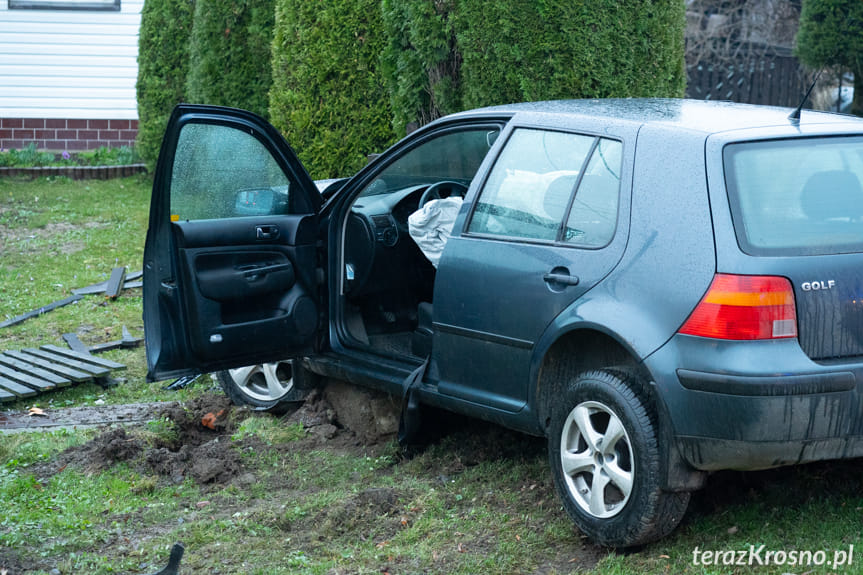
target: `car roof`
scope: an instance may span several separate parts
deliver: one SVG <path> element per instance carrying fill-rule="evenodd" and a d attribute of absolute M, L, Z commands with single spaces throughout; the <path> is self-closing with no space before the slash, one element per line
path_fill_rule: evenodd
<path fill-rule="evenodd" d="M 449 117 L 509 115 L 549 116 L 552 121 L 554 116 L 569 117 L 576 116 L 627 122 L 640 125 L 651 124 L 706 133 L 716 133 L 734 130 L 775 126 L 787 127 L 795 123 L 787 118 L 793 109 L 779 107 L 744 104 L 722 101 L 710 101 L 682 99 L 644 98 L 626 99 L 592 99 L 531 102 L 488 107 L 457 114 Z M 859 124 L 859 129 L 863 129 L 863 119 L 848 115 L 808 110 L 802 110 L 800 124 Z"/>

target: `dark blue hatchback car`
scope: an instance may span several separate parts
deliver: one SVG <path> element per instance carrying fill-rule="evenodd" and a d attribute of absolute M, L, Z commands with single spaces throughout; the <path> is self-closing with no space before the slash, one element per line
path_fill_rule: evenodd
<path fill-rule="evenodd" d="M 678 100 L 591 100 L 518 104 L 455 114 L 432 123 L 397 144 L 355 175 L 320 192 L 277 131 L 250 112 L 186 104 L 175 109 L 165 137 L 154 184 L 145 257 L 145 325 L 150 379 L 217 370 L 231 398 L 264 408 L 295 397 L 295 387 L 308 387 L 316 373 L 405 395 L 409 400 L 481 418 L 548 439 L 550 467 L 564 507 L 583 532 L 604 545 L 631 546 L 663 537 L 679 523 L 690 497 L 712 469 L 756 469 L 863 454 L 863 120 L 808 111 L 795 121 L 786 109 Z"/>

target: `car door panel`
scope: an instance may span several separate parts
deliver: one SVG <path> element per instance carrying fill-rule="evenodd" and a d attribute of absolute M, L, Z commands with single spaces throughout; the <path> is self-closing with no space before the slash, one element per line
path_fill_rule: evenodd
<path fill-rule="evenodd" d="M 169 124 L 156 173 L 145 256 L 145 328 L 148 352 L 148 378 L 152 380 L 229 368 L 298 356 L 311 352 L 319 326 L 319 296 L 315 277 L 318 266 L 318 219 L 319 193 L 281 136 L 263 120 L 247 112 L 222 108 L 182 105 L 176 109 Z"/>
<path fill-rule="evenodd" d="M 626 244 L 629 203 L 626 183 L 631 177 L 631 148 L 621 155 L 624 132 L 613 139 L 576 130 L 542 129 L 530 126 L 508 132 L 506 143 L 483 185 L 468 199 L 470 215 L 455 224 L 464 230 L 451 237 L 442 256 L 435 281 L 433 353 L 439 393 L 514 413 L 527 405 L 531 364 L 536 343 L 555 318 L 605 277 L 619 262 Z M 592 177 L 598 173 L 613 181 L 613 186 L 599 186 Z M 590 197 L 591 193 L 611 202 L 602 208 Z"/>
<path fill-rule="evenodd" d="M 312 296 L 314 292 L 313 278 L 296 270 L 313 270 L 317 251 L 314 243 L 295 244 L 296 238 L 286 234 L 284 244 L 261 245 L 253 242 L 254 234 L 244 233 L 238 236 L 222 238 L 225 245 L 197 247 L 193 241 L 188 247 L 178 247 L 178 263 L 184 275 L 185 285 L 183 304 L 188 316 L 189 334 L 195 356 L 209 360 L 225 360 L 236 355 L 247 355 L 250 338 L 254 340 L 254 353 L 281 355 L 286 346 L 301 344 L 313 334 L 317 326 L 317 306 Z M 284 230 L 300 229 L 278 219 Z M 196 235 L 177 231 L 182 240 Z M 179 231 L 183 229 L 183 224 L 174 224 Z M 178 246 L 186 246 L 179 238 Z"/>

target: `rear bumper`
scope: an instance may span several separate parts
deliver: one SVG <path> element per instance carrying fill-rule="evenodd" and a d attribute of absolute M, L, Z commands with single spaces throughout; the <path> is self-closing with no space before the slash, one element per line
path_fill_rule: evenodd
<path fill-rule="evenodd" d="M 735 469 L 742 470 L 755 470 L 824 460 L 863 457 L 863 437 L 852 437 L 805 441 L 761 441 L 716 439 L 701 437 L 678 437 L 676 443 L 681 457 L 696 469 L 705 470 Z"/>
<path fill-rule="evenodd" d="M 752 470 L 829 459 L 863 457 L 863 361 L 824 365 L 811 362 L 794 339 L 758 342 L 728 342 L 677 335 L 644 362 L 653 376 L 655 389 L 666 407 L 673 436 L 681 456 L 697 470 L 731 469 Z"/>

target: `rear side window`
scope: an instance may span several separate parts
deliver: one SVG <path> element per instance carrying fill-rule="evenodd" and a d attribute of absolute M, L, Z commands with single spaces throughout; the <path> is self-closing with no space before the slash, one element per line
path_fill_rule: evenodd
<path fill-rule="evenodd" d="M 725 176 L 738 243 L 743 251 L 752 255 L 807 255 L 863 252 L 863 137 L 832 137 L 744 143 L 728 145 L 724 151 Z"/>
<path fill-rule="evenodd" d="M 512 135 L 494 166 L 478 200 L 468 229 L 469 233 L 545 242 L 558 242 L 580 247 L 597 248 L 607 245 L 614 234 L 617 218 L 622 147 L 620 142 L 586 135 L 531 129 L 518 129 Z"/>

